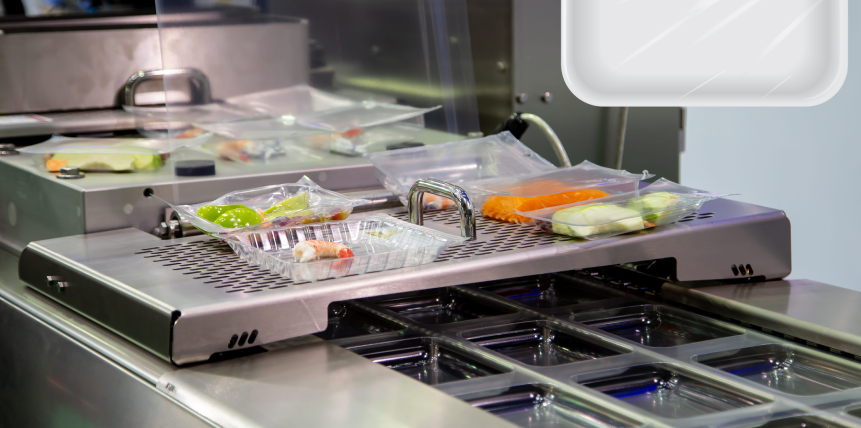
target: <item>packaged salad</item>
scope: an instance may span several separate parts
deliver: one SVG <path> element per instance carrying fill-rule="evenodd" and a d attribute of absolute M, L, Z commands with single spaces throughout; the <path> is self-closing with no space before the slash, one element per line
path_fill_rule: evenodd
<path fill-rule="evenodd" d="M 727 196 L 723 194 L 716 194 L 685 187 L 665 179 L 661 179 L 640 190 L 605 197 L 596 202 L 588 201 L 529 211 L 518 210 L 517 214 L 535 220 L 538 226 L 548 232 L 593 240 L 604 238 L 651 228 L 672 223 L 698 211 L 705 202 Z"/>
<path fill-rule="evenodd" d="M 463 185 L 485 217 L 516 223 L 531 223 L 532 219 L 519 215 L 515 211 L 534 211 L 540 209 L 606 197 L 615 194 L 634 191 L 639 187 L 639 181 L 654 177 L 646 171 L 640 174 L 603 167 L 588 161 L 584 161 L 576 166 L 561 168 L 533 174 L 468 182 Z"/>
<path fill-rule="evenodd" d="M 345 219 L 352 213 L 353 208 L 366 204 L 368 200 L 351 198 L 336 192 L 322 188 L 306 176 L 295 183 L 263 187 L 229 193 L 213 201 L 191 205 L 170 205 L 182 218 L 209 235 L 229 235 L 234 233 L 252 231 Z"/>
<path fill-rule="evenodd" d="M 182 149 L 200 147 L 212 136 L 208 132 L 180 139 L 106 138 L 72 138 L 55 135 L 47 141 L 17 150 L 22 153 L 32 154 L 34 163 L 38 166 L 50 172 L 57 172 L 64 167 L 76 167 L 83 171 L 108 171 L 115 172 L 156 170 L 161 168 L 172 152 Z"/>

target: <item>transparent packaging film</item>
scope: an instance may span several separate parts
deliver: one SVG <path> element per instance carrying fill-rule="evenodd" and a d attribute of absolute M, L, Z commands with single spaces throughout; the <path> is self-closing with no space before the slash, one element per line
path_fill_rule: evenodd
<path fill-rule="evenodd" d="M 235 233 L 312 223 L 346 219 L 355 207 L 365 204 L 367 200 L 350 198 L 336 192 L 321 188 L 306 176 L 296 183 L 262 187 L 229 193 L 213 201 L 191 205 L 170 205 L 181 217 L 206 233 L 222 237 Z"/>
<path fill-rule="evenodd" d="M 646 171 L 641 174 L 635 174 L 625 171 L 602 167 L 587 160 L 575 166 L 522 176 L 482 180 L 465 184 L 466 189 L 483 215 L 499 220 L 517 223 L 531 223 L 533 219 L 515 214 L 515 211 L 530 211 L 605 197 L 614 194 L 629 192 L 637 190 L 639 181 L 654 177 Z"/>
<path fill-rule="evenodd" d="M 126 171 L 155 170 L 161 168 L 171 154 L 183 149 L 198 148 L 208 141 L 211 136 L 208 132 L 188 133 L 188 138 L 160 139 L 130 138 L 73 138 L 56 135 L 47 141 L 17 150 L 22 153 L 32 154 L 34 163 L 39 167 L 54 172 L 58 171 L 63 167 L 76 167 L 83 171 Z"/>
<path fill-rule="evenodd" d="M 229 235 L 227 242 L 242 259 L 272 271 L 295 281 L 313 281 L 420 265 L 433 262 L 446 246 L 462 242 L 466 239 L 402 221 L 386 215 L 379 214 L 358 220 L 350 220 L 279 228 L 268 230 L 236 233 Z M 325 256 L 319 248 L 337 248 L 340 252 Z M 315 257 L 307 257 L 302 251 L 307 251 L 310 246 L 315 246 Z"/>
<path fill-rule="evenodd" d="M 518 215 L 533 219 L 543 230 L 554 233 L 588 239 L 600 239 L 672 223 L 698 211 L 703 203 L 729 195 L 710 193 L 682 186 L 665 179 L 661 179 L 644 188 L 636 191 L 603 197 L 599 202 L 588 201 L 529 211 L 517 211 Z"/>
<path fill-rule="evenodd" d="M 366 158 L 377 168 L 378 177 L 385 187 L 400 197 L 402 202 L 406 205 L 406 197 L 412 184 L 420 178 L 432 178 L 455 184 L 470 182 L 486 179 L 526 175 L 555 169 L 554 165 L 544 159 L 523 144 L 506 131 L 502 133 L 478 139 L 368 154 Z"/>

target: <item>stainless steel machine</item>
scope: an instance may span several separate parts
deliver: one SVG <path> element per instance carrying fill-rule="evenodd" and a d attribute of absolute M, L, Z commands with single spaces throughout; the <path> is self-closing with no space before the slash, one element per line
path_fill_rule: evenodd
<path fill-rule="evenodd" d="M 329 153 L 314 161 L 241 164 L 218 158 L 214 177 L 178 177 L 170 167 L 156 172 L 90 173 L 80 180 L 59 180 L 22 155 L 0 157 L 0 298 L 0 426 L 350 426 L 755 427 L 861 426 L 861 325 L 854 309 L 861 293 L 806 280 L 786 280 L 792 269 L 791 224 L 784 211 L 724 199 L 707 202 L 699 211 L 667 226 L 597 241 L 586 241 L 546 233 L 535 227 L 477 217 L 464 199 L 451 210 L 410 212 L 378 184 L 372 166 L 361 158 Z M 418 140 L 426 145 L 461 139 L 479 128 L 468 28 L 474 4 L 461 1 L 293 2 L 257 5 L 257 11 L 226 11 L 164 0 L 148 31 L 161 30 L 162 69 L 207 68 L 203 63 L 182 63 L 183 58 L 204 58 L 219 65 L 206 73 L 217 101 L 233 85 L 268 85 L 269 79 L 238 79 L 235 70 L 270 64 L 275 87 L 292 77 L 339 94 L 358 93 L 420 106 L 443 105 L 428 117 Z M 355 218 L 383 213 L 445 232 L 476 238 L 447 248 L 432 264 L 311 282 L 289 280 L 239 259 L 224 242 L 204 236 L 156 236 L 150 231 L 166 220 L 163 199 L 177 203 L 207 201 L 231 190 L 294 181 L 305 174 L 327 188 L 373 200 Z M 0 129 L 8 138 L 74 131 L 59 128 L 63 115 L 112 115 L 128 122 L 121 127 L 86 129 L 102 132 L 137 129 L 141 121 L 108 102 L 81 113 L 42 113 L 54 122 Z M 209 55 L 197 56 L 164 38 L 185 32 L 209 32 L 199 43 Z M 167 112 L 190 102 L 167 81 L 161 85 Z M 242 44 L 237 34 L 248 30 L 268 43 Z M 234 20 L 250 16 L 260 21 L 249 30 Z M 306 44 L 306 30 L 328 37 Z M 439 190 L 417 184 L 414 194 Z M 285 54 L 271 53 L 294 46 L 299 54 Z M 238 94 L 269 89 L 243 87 Z M 283 35 L 259 36 L 264 28 Z"/>

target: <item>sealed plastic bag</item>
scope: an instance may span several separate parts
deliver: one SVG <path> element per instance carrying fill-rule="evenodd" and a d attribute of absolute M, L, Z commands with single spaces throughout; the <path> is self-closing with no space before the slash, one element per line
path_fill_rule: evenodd
<path fill-rule="evenodd" d="M 265 162 L 282 158 L 288 158 L 297 163 L 304 163 L 323 160 L 323 152 L 312 147 L 305 141 L 294 139 L 264 139 L 262 140 L 227 140 L 208 144 L 218 155 L 236 162 L 251 163 Z"/>
<path fill-rule="evenodd" d="M 516 214 L 536 220 L 539 227 L 546 231 L 590 240 L 604 238 L 672 223 L 698 211 L 705 202 L 729 195 L 711 193 L 682 186 L 665 179 L 660 179 L 641 190 L 608 196 L 596 202 L 582 202 L 525 212 L 518 210 Z"/>
<path fill-rule="evenodd" d="M 555 166 L 527 147 L 507 131 L 502 133 L 478 139 L 382 152 L 364 155 L 377 169 L 377 177 L 386 188 L 396 194 L 406 206 L 409 189 L 418 179 L 431 178 L 455 184 L 494 178 L 519 176 L 554 170 Z M 435 201 L 426 194 L 424 199 L 427 206 L 429 200 L 442 205 L 427 207 L 438 209 L 446 207 L 447 201 Z"/>
<path fill-rule="evenodd" d="M 72 138 L 56 136 L 42 143 L 18 149 L 18 152 L 32 154 L 34 163 L 38 166 L 52 172 L 57 172 L 63 167 L 76 167 L 83 171 L 131 171 L 158 170 L 171 153 L 181 149 L 201 147 L 211 136 L 209 132 L 189 138 L 181 139 L 88 138 Z"/>
<path fill-rule="evenodd" d="M 401 121 L 421 116 L 440 107 L 420 108 L 370 101 L 351 105 L 306 113 L 286 114 L 272 118 L 209 124 L 200 123 L 195 125 L 201 128 L 230 138 L 241 139 L 289 138 L 320 134 L 344 133 L 351 130 L 367 128 Z"/>
<path fill-rule="evenodd" d="M 307 177 L 303 177 L 297 183 L 269 186 L 229 193 L 213 201 L 192 205 L 170 205 L 182 218 L 201 230 L 212 235 L 225 235 L 234 233 L 345 219 L 350 215 L 354 207 L 366 204 L 367 200 L 350 198 L 339 193 L 322 188 Z"/>
<path fill-rule="evenodd" d="M 654 177 L 646 171 L 636 175 L 623 170 L 617 170 L 600 166 L 588 161 L 584 161 L 578 165 L 535 174 L 516 177 L 505 177 L 466 183 L 464 187 L 473 199 L 475 206 L 480 208 L 483 215 L 494 219 L 517 223 L 532 223 L 531 219 L 517 215 L 515 211 L 530 211 L 605 197 L 615 194 L 637 190 L 639 181 Z"/>

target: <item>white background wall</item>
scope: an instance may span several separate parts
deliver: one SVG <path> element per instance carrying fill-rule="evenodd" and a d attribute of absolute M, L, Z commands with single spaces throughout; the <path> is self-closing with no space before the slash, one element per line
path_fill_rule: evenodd
<path fill-rule="evenodd" d="M 685 185 L 723 193 L 740 193 L 738 200 L 785 210 L 792 224 L 793 272 L 790 278 L 805 278 L 861 291 L 861 19 L 861 9 L 850 9 L 849 24 L 849 73 L 843 87 L 835 97 L 820 106 L 803 108 L 688 108 L 686 150 L 681 157 L 681 182 Z"/>

